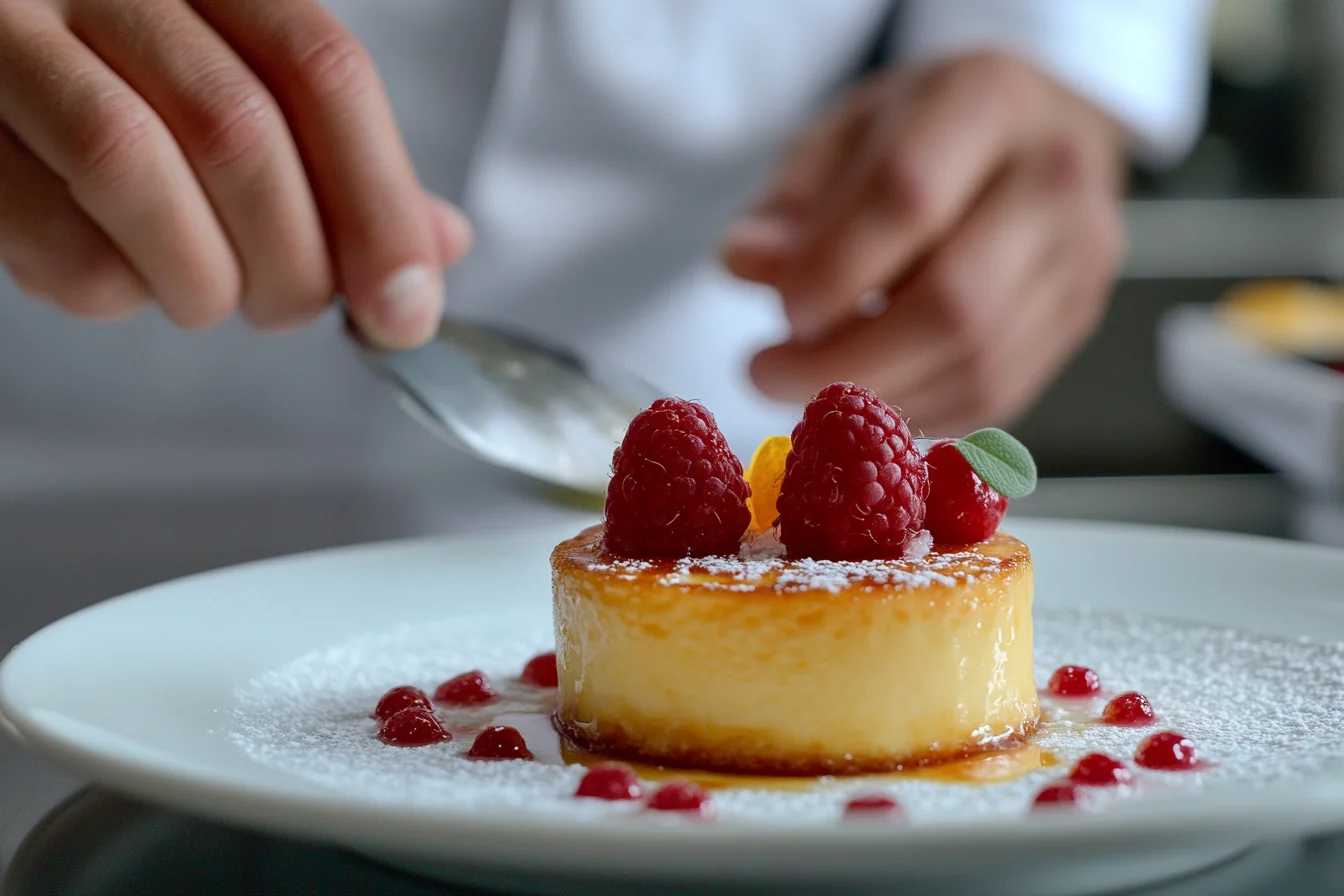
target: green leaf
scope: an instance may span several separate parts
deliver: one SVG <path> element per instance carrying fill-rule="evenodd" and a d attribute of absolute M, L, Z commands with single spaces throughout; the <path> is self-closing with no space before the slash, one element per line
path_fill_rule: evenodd
<path fill-rule="evenodd" d="M 1037 476 L 1036 466 L 1028 449 L 1014 437 L 999 429 L 987 428 L 972 433 L 956 442 L 955 446 L 979 477 L 993 490 L 1010 499 L 1022 498 L 1035 490 Z"/>

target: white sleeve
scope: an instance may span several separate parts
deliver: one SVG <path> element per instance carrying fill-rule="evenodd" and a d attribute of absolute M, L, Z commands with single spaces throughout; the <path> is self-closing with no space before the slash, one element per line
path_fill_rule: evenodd
<path fill-rule="evenodd" d="M 1172 162 L 1189 149 L 1202 125 L 1207 81 L 1207 31 L 1210 0 L 907 0 L 894 38 L 898 56 L 903 62 L 929 61 L 983 48 L 999 48 L 1017 53 L 1110 114 L 1126 129 L 1136 154 L 1148 163 Z"/>

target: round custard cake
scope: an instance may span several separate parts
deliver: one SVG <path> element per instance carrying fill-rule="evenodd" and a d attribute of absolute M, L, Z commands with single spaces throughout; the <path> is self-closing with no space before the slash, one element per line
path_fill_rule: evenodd
<path fill-rule="evenodd" d="M 933 550 L 921 559 L 861 561 L 788 560 L 773 535 L 748 536 L 738 557 L 636 560 L 613 557 L 603 549 L 603 528 L 597 525 L 558 545 L 551 556 L 560 699 L 556 723 L 568 739 L 584 749 L 652 763 L 749 774 L 816 775 L 893 771 L 1015 745 L 1034 730 L 1039 718 L 1032 649 L 1033 568 L 1027 545 L 1001 531 L 982 544 Z"/>

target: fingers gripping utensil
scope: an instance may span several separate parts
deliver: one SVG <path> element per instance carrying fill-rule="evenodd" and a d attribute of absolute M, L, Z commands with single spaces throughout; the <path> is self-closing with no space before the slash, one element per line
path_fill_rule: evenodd
<path fill-rule="evenodd" d="M 365 340 L 347 319 L 347 331 L 367 365 L 391 386 L 405 409 L 444 440 L 490 463 L 547 483 L 594 495 L 604 494 L 613 453 L 631 419 L 663 394 L 628 371 L 593 364 L 570 351 L 496 326 L 445 319 L 433 340 L 411 351 L 382 350 Z"/>

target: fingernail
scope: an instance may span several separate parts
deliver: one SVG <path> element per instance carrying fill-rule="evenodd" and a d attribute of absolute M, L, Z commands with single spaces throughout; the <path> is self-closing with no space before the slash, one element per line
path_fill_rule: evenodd
<path fill-rule="evenodd" d="M 440 320 L 442 309 L 441 274 L 436 270 L 424 265 L 408 265 L 396 271 L 385 281 L 380 294 L 381 302 L 376 313 L 375 332 L 370 334 L 375 340 L 389 347 L 411 347 L 424 342 L 432 335 Z"/>

